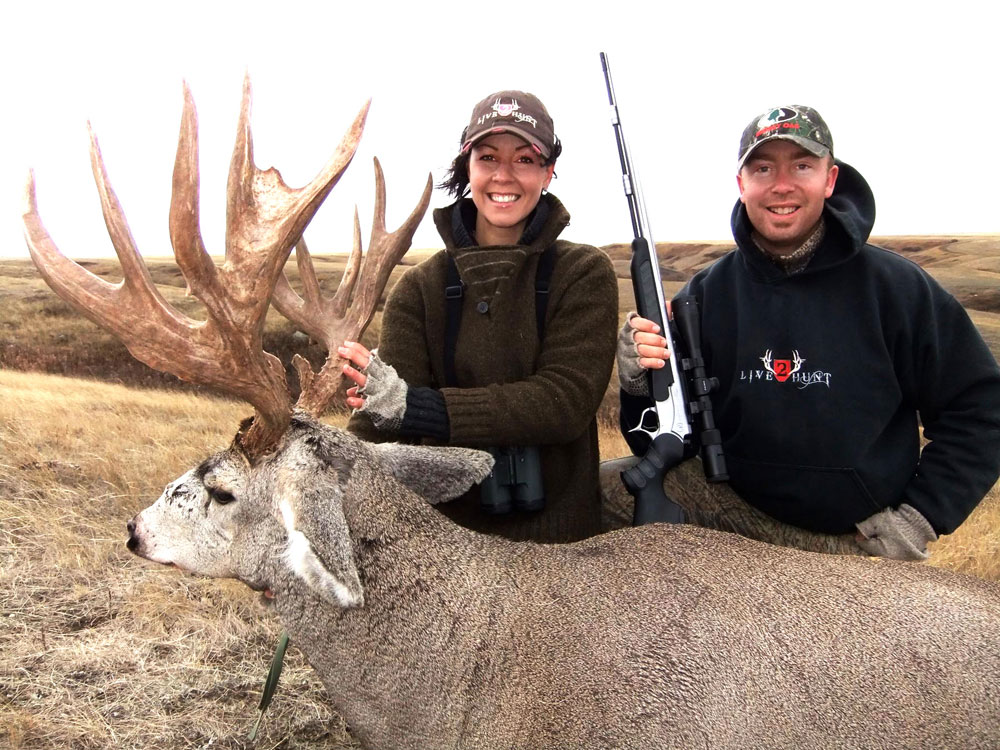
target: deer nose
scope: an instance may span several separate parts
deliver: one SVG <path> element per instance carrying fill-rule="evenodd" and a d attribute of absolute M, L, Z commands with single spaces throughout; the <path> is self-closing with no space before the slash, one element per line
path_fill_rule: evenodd
<path fill-rule="evenodd" d="M 136 522 L 134 517 L 127 522 L 127 528 L 129 535 L 126 545 L 129 550 L 134 553 L 137 549 L 139 545 L 139 539 L 136 533 Z"/>

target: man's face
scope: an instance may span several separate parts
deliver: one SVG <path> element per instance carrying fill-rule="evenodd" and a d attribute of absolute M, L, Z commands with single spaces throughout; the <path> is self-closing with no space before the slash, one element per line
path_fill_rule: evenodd
<path fill-rule="evenodd" d="M 838 168 L 829 157 L 816 157 L 791 140 L 776 139 L 763 144 L 756 149 L 747 160 L 737 176 L 741 199 L 762 246 L 771 252 L 783 255 L 795 252 L 812 233 L 820 221 L 825 200 L 832 195 L 838 172 Z"/>

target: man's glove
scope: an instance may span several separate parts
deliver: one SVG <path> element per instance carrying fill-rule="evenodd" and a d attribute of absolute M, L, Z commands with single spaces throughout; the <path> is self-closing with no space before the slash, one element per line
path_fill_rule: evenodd
<path fill-rule="evenodd" d="M 896 509 L 888 508 L 856 524 L 857 528 L 864 539 L 858 540 L 858 545 L 870 555 L 903 560 L 924 560 L 930 555 L 926 550 L 927 544 L 938 538 L 930 524 L 920 512 L 907 504 L 902 504 Z"/>
<path fill-rule="evenodd" d="M 402 426 L 407 404 L 408 385 L 399 376 L 396 370 L 378 357 L 377 351 L 373 350 L 370 354 L 369 362 L 363 371 L 367 378 L 365 385 L 358 389 L 358 394 L 364 397 L 364 405 L 357 411 L 368 416 L 376 428 L 384 432 L 398 433 Z"/>
<path fill-rule="evenodd" d="M 630 324 L 631 318 L 638 317 L 636 312 L 629 312 L 625 322 L 619 333 L 616 357 L 620 389 L 631 395 L 640 397 L 649 396 L 648 378 L 646 376 L 646 369 L 639 364 L 639 354 L 637 345 L 634 337 L 635 331 Z"/>

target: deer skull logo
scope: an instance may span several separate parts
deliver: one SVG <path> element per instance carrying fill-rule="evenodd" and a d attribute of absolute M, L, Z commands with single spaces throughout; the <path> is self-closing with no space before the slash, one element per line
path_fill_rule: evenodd
<path fill-rule="evenodd" d="M 516 99 L 512 99 L 509 103 L 503 103 L 499 97 L 492 106 L 492 109 L 500 116 L 504 117 L 509 116 L 514 112 L 520 109 Z"/>
<path fill-rule="evenodd" d="M 792 351 L 792 360 L 784 359 L 772 361 L 772 350 L 768 349 L 765 354 L 760 358 L 766 370 L 773 375 L 778 382 L 785 382 L 791 375 L 800 370 L 805 359 L 800 356 L 796 349 Z"/>

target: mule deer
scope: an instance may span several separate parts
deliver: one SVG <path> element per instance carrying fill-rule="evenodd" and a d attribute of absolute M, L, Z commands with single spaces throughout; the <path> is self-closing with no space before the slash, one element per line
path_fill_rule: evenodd
<path fill-rule="evenodd" d="M 1000 741 L 1000 586 L 916 564 L 809 554 L 696 527 L 658 524 L 618 531 L 567 546 L 516 543 L 472 532 L 450 522 L 430 505 L 461 493 L 490 470 L 489 454 L 467 449 L 368 444 L 318 421 L 339 383 L 339 360 L 332 354 L 318 374 L 297 360 L 303 393 L 293 408 L 280 363 L 260 349 L 264 312 L 277 285 L 282 308 L 334 352 L 336 341 L 357 337 L 369 320 L 392 264 L 402 255 L 428 202 L 430 184 L 414 213 L 394 235 L 384 232 L 384 183 L 376 166 L 379 200 L 372 248 L 362 263 L 357 225 L 351 262 L 335 298 L 323 299 L 305 252 L 299 255 L 307 296 L 303 302 L 279 278 L 290 248 L 353 155 L 367 109 L 362 110 L 334 157 L 309 187 L 290 191 L 273 169 L 262 173 L 253 166 L 247 85 L 230 175 L 226 263 L 217 269 L 205 252 L 198 230 L 196 120 L 190 93 L 186 95 L 169 222 L 177 262 L 208 312 L 205 322 L 187 320 L 162 301 L 134 247 L 93 139 L 92 158 L 107 221 L 125 276 L 117 287 L 97 279 L 58 252 L 38 218 L 31 181 L 24 220 L 32 258 L 55 291 L 115 334 L 145 363 L 236 394 L 256 407 L 230 446 L 171 483 L 155 503 L 128 522 L 130 550 L 150 560 L 208 576 L 233 577 L 269 594 L 285 627 L 324 680 L 333 702 L 366 748 L 402 748 L 997 748 Z"/>

